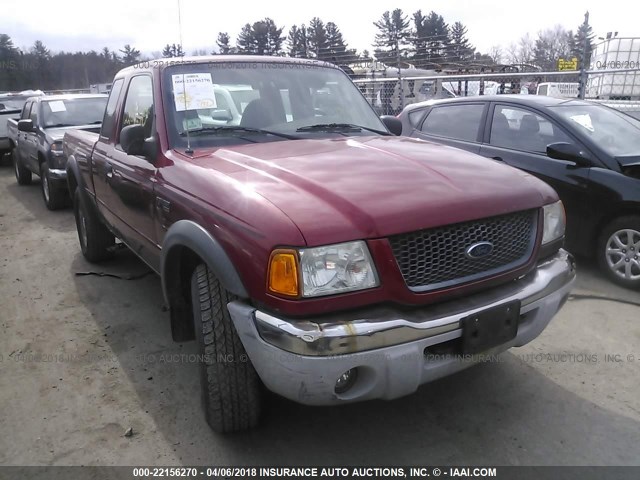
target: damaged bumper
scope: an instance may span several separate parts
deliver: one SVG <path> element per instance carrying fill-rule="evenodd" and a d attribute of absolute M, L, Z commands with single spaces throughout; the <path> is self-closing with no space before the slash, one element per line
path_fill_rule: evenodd
<path fill-rule="evenodd" d="M 327 405 L 378 398 L 391 399 L 410 394 L 423 384 L 459 371 L 486 357 L 529 342 L 540 334 L 567 299 L 575 278 L 575 264 L 570 254 L 561 249 L 556 255 L 541 262 L 534 271 L 517 281 L 460 299 L 409 310 L 401 310 L 388 307 L 375 307 L 308 320 L 277 318 L 239 301 L 232 302 L 228 306 L 232 319 L 252 363 L 267 388 L 294 401 L 312 405 Z M 516 336 L 507 342 L 482 352 L 482 356 L 430 355 L 431 350 L 460 338 L 462 334 L 462 319 L 500 305 L 520 301 L 520 314 Z M 357 377 L 348 390 L 336 394 L 336 380 L 351 368 L 357 370 Z"/>

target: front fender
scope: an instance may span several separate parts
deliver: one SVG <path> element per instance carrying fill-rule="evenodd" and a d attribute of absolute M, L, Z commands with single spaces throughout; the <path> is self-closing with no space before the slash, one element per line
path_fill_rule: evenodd
<path fill-rule="evenodd" d="M 242 298 L 247 298 L 248 294 L 236 269 L 223 248 L 217 240 L 201 226 L 191 220 L 180 220 L 172 225 L 165 236 L 162 249 L 161 266 L 161 275 L 164 294 L 167 300 L 171 299 L 172 291 L 179 291 L 179 289 L 173 289 L 173 282 L 180 282 L 179 259 L 176 253 L 181 249 L 175 247 L 186 247 L 199 256 L 213 272 L 226 290 Z"/>

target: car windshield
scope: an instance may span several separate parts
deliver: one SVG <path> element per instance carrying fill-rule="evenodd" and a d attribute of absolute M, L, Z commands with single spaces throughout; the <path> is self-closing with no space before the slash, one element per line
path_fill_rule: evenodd
<path fill-rule="evenodd" d="M 342 70 L 320 63 L 297 63 L 248 61 L 244 62 L 220 62 L 181 64 L 166 68 L 164 76 L 165 107 L 169 137 L 172 147 L 187 147 L 187 134 L 193 148 L 252 142 L 281 140 L 285 138 L 307 138 L 325 135 L 371 135 L 377 132 L 387 134 L 387 129 L 357 88 Z"/>
<path fill-rule="evenodd" d="M 44 128 L 71 126 L 100 124 L 104 115 L 107 99 L 106 95 L 102 97 L 70 98 L 42 101 L 42 124 Z"/>
<path fill-rule="evenodd" d="M 640 121 L 630 116 L 607 107 L 599 105 L 569 105 L 552 107 L 570 126 L 574 130 L 584 137 L 588 137 L 611 156 L 624 156 L 640 154 Z"/>

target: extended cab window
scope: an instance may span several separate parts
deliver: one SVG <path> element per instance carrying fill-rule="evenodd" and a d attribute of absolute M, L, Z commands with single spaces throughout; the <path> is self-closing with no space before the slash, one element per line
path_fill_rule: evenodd
<path fill-rule="evenodd" d="M 529 110 L 515 107 L 497 105 L 492 120 L 490 142 L 494 146 L 536 153 L 545 153 L 548 144 L 559 142 L 573 143 L 571 139 L 554 124 L 545 118 Z"/>
<path fill-rule="evenodd" d="M 152 81 L 150 76 L 145 75 L 141 75 L 132 78 L 128 90 L 125 103 L 120 130 L 130 125 L 144 125 L 145 129 L 145 137 L 151 137 L 153 117 L 153 102 Z"/>
<path fill-rule="evenodd" d="M 434 107 L 423 122 L 421 130 L 426 134 L 440 136 L 460 140 L 476 142 L 484 108 L 483 104 L 471 104 L 469 105 L 449 105 Z"/>
<path fill-rule="evenodd" d="M 113 84 L 105 111 L 100 134 L 102 137 L 111 138 L 113 132 L 115 111 L 122 87 L 124 83 L 124 79 L 119 79 Z"/>

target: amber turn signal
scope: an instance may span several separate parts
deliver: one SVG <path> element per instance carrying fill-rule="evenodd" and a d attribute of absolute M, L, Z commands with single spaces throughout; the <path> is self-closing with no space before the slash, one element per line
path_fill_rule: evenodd
<path fill-rule="evenodd" d="M 279 249 L 272 252 L 269 263 L 268 280 L 268 290 L 273 293 L 295 297 L 299 296 L 298 267 L 298 253 L 294 250 Z"/>

